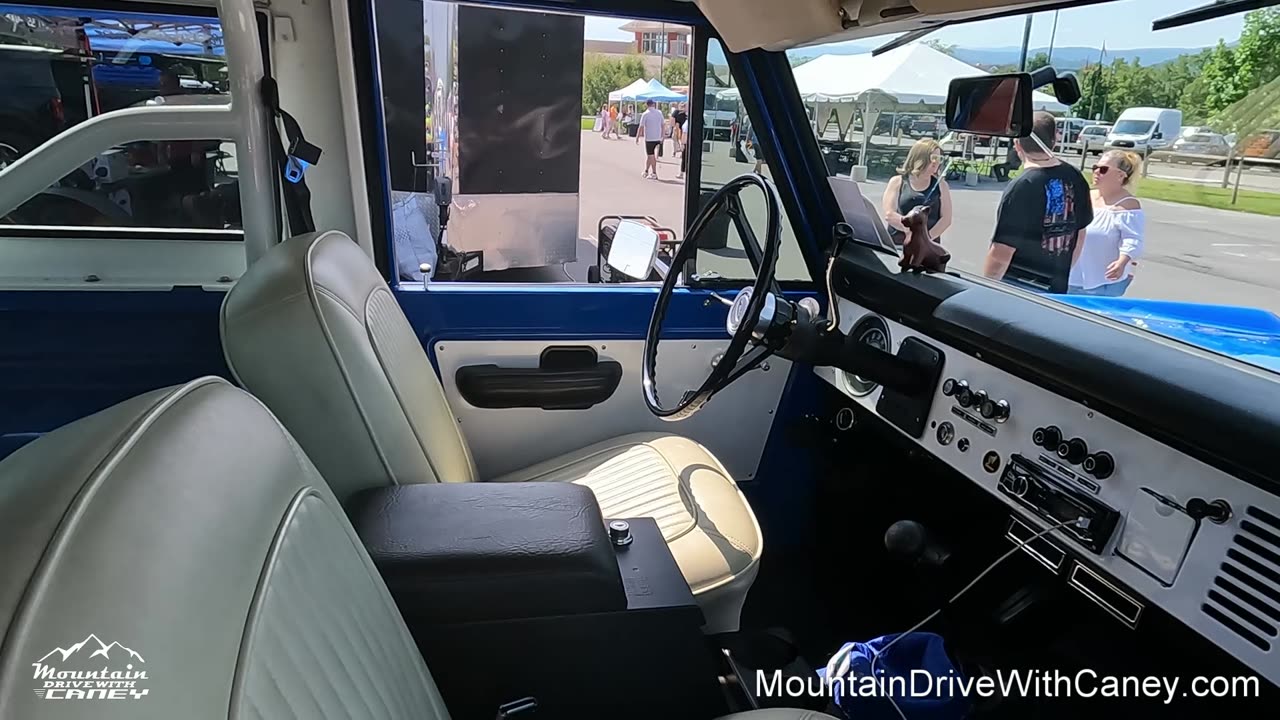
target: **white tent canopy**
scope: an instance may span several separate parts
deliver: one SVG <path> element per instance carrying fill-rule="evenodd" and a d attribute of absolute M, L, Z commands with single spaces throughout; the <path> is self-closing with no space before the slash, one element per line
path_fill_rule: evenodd
<path fill-rule="evenodd" d="M 899 105 L 944 105 L 950 81 L 955 78 L 989 74 L 925 44 L 913 43 L 873 57 L 870 53 L 851 55 L 824 54 L 794 69 L 794 76 L 803 101 L 812 104 L 853 103 L 860 102 L 873 94 L 894 101 Z M 1033 92 L 1033 109 L 1064 113 L 1069 108 L 1045 93 Z M 735 87 L 718 93 L 718 97 L 736 99 L 739 93 Z"/>
<path fill-rule="evenodd" d="M 614 91 L 609 94 L 608 98 L 610 102 L 635 100 L 637 96 L 650 90 L 650 82 L 643 79 L 638 79 L 625 87 Z"/>

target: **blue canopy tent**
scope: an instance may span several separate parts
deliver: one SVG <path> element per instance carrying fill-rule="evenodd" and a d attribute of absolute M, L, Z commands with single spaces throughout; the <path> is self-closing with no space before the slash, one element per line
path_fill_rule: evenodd
<path fill-rule="evenodd" d="M 656 102 L 683 102 L 687 100 L 687 95 L 681 94 L 674 91 L 664 85 L 656 79 L 650 79 L 648 83 L 648 89 L 635 95 L 635 100 L 640 101 L 645 101 L 652 100 Z"/>

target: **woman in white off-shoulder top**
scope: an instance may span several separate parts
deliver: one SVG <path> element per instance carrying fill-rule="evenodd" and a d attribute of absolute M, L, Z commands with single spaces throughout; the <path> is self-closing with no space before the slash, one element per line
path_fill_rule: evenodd
<path fill-rule="evenodd" d="M 1133 268 L 1142 252 L 1144 243 L 1145 219 L 1140 203 L 1129 191 L 1130 182 L 1141 161 L 1134 152 L 1113 150 L 1105 153 L 1094 167 L 1092 200 L 1094 213 L 1093 221 L 1087 227 L 1083 248 L 1071 271 L 1068 293 L 1116 297 L 1124 295 L 1133 279 Z"/>

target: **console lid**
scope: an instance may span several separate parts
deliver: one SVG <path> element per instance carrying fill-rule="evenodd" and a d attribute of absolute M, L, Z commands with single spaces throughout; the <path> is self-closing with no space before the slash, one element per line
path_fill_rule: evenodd
<path fill-rule="evenodd" d="M 590 489 L 568 483 L 525 483 L 428 483 L 376 488 L 357 493 L 347 502 L 348 515 L 410 626 L 625 610 L 627 599 L 615 556 L 598 503 Z"/>

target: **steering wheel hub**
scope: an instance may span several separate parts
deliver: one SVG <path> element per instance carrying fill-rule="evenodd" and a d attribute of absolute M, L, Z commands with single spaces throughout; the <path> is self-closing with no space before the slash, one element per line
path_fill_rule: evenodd
<path fill-rule="evenodd" d="M 749 317 L 751 302 L 755 288 L 748 286 L 739 291 L 729 309 L 726 321 L 726 330 L 731 337 L 736 334 L 744 322 Z M 750 331 L 752 337 L 758 341 L 763 340 L 775 316 L 777 309 L 777 302 L 775 296 L 771 293 L 766 293 L 764 304 Z"/>

